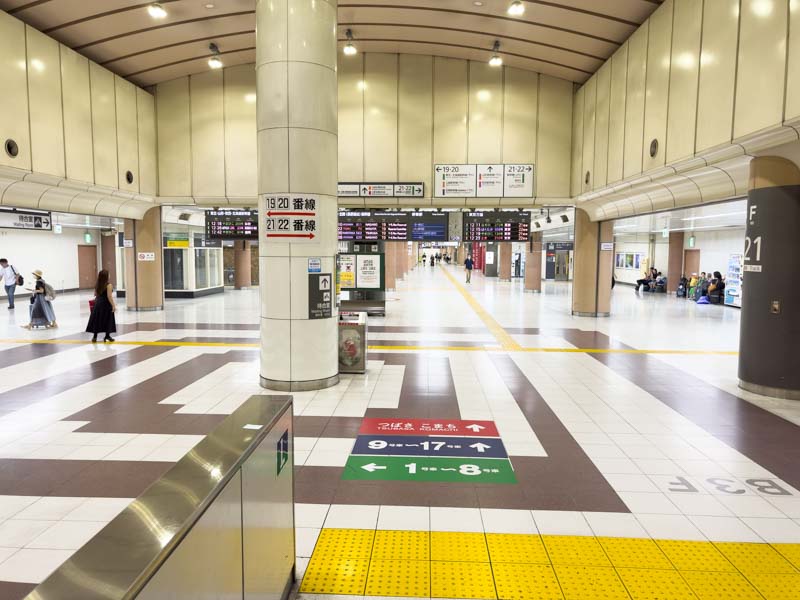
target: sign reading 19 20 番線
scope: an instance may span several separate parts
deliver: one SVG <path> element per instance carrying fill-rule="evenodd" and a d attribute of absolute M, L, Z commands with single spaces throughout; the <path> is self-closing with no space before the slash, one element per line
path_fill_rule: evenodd
<path fill-rule="evenodd" d="M 308 194 L 269 194 L 262 196 L 265 209 L 261 218 L 264 227 L 263 231 L 267 242 L 311 242 L 318 237 L 320 201 L 319 196 Z"/>

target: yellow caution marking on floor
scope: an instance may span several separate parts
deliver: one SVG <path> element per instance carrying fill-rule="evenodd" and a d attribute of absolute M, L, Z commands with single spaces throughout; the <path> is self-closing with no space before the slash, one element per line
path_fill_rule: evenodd
<path fill-rule="evenodd" d="M 519 600 L 651 599 L 748 600 L 752 598 L 795 599 L 800 588 L 800 570 L 792 566 L 800 554 L 800 544 L 733 543 L 584 536 L 341 529 L 322 529 L 300 589 L 304 593 L 387 597 Z"/>
<path fill-rule="evenodd" d="M 615 570 L 611 567 L 593 567 L 562 565 L 556 565 L 554 570 L 566 600 L 581 600 L 589 598 L 596 598 L 606 600 L 629 600 L 630 597 Z"/>
<path fill-rule="evenodd" d="M 514 339 L 483 307 L 445 268 L 441 270 L 473 310 L 478 317 L 482 320 L 487 328 L 496 339 L 502 348 L 507 351 L 518 351 L 523 348 Z"/>
<path fill-rule="evenodd" d="M 522 347 L 518 345 L 512 349 L 502 346 L 483 345 L 479 346 L 391 345 L 369 345 L 367 350 L 376 352 L 387 351 L 407 351 L 414 352 L 437 351 L 455 352 L 459 351 L 476 352 L 499 352 L 516 351 L 536 353 L 575 353 L 598 354 L 650 354 L 695 355 L 718 355 L 737 356 L 739 351 L 711 350 L 658 349 L 545 347 Z M 225 341 L 215 342 L 208 341 L 200 342 L 194 341 L 168 340 L 150 341 L 118 340 L 108 345 L 170 347 L 211 347 L 256 349 L 260 347 L 260 342 L 229 342 Z M 23 345 L 34 344 L 57 345 L 90 345 L 89 339 L 0 339 L 0 344 L 16 344 Z M 97 347 L 104 347 L 98 341 Z"/>

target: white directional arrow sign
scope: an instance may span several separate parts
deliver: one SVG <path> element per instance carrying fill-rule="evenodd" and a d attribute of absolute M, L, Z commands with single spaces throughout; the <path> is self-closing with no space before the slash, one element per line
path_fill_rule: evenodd
<path fill-rule="evenodd" d="M 471 429 L 472 431 L 477 433 L 478 432 L 484 429 L 485 429 L 485 427 L 477 424 L 473 424 L 465 426 L 467 429 Z"/>
<path fill-rule="evenodd" d="M 478 443 L 472 444 L 468 447 L 474 448 L 480 453 L 484 453 L 487 449 L 491 448 L 491 446 L 483 443 Z"/>
<path fill-rule="evenodd" d="M 369 472 L 373 472 L 377 470 L 386 470 L 387 468 L 386 466 L 382 466 L 378 465 L 375 463 L 371 463 L 364 465 L 360 468 Z"/>

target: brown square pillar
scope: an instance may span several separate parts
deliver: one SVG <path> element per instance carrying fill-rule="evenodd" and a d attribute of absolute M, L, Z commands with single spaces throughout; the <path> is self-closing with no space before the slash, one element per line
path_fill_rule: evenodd
<path fill-rule="evenodd" d="M 161 212 L 161 207 L 155 207 L 148 210 L 141 220 L 125 219 L 125 239 L 132 241 L 132 247 L 124 248 L 125 264 L 125 296 L 127 309 L 141 311 L 162 310 L 164 303 L 164 290 Z"/>
<path fill-rule="evenodd" d="M 578 316 L 610 316 L 610 297 L 613 268 L 613 221 L 593 222 L 584 210 L 575 208 L 575 233 L 574 272 L 572 296 L 572 314 Z"/>

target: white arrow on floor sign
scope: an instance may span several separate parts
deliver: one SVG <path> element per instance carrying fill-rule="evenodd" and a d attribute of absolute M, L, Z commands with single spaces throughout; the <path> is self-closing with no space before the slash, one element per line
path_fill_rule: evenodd
<path fill-rule="evenodd" d="M 486 427 L 475 424 L 472 424 L 465 427 L 468 429 L 471 429 L 472 431 L 477 433 L 478 432 Z"/>
<path fill-rule="evenodd" d="M 388 468 L 385 466 L 381 466 L 374 463 L 368 463 L 370 464 L 363 465 L 361 468 L 369 472 L 373 472 L 377 470 L 385 470 Z"/>
<path fill-rule="evenodd" d="M 480 453 L 484 453 L 487 449 L 491 448 L 491 446 L 486 444 L 480 443 L 474 443 L 476 444 L 472 444 L 468 447 L 475 448 Z"/>

